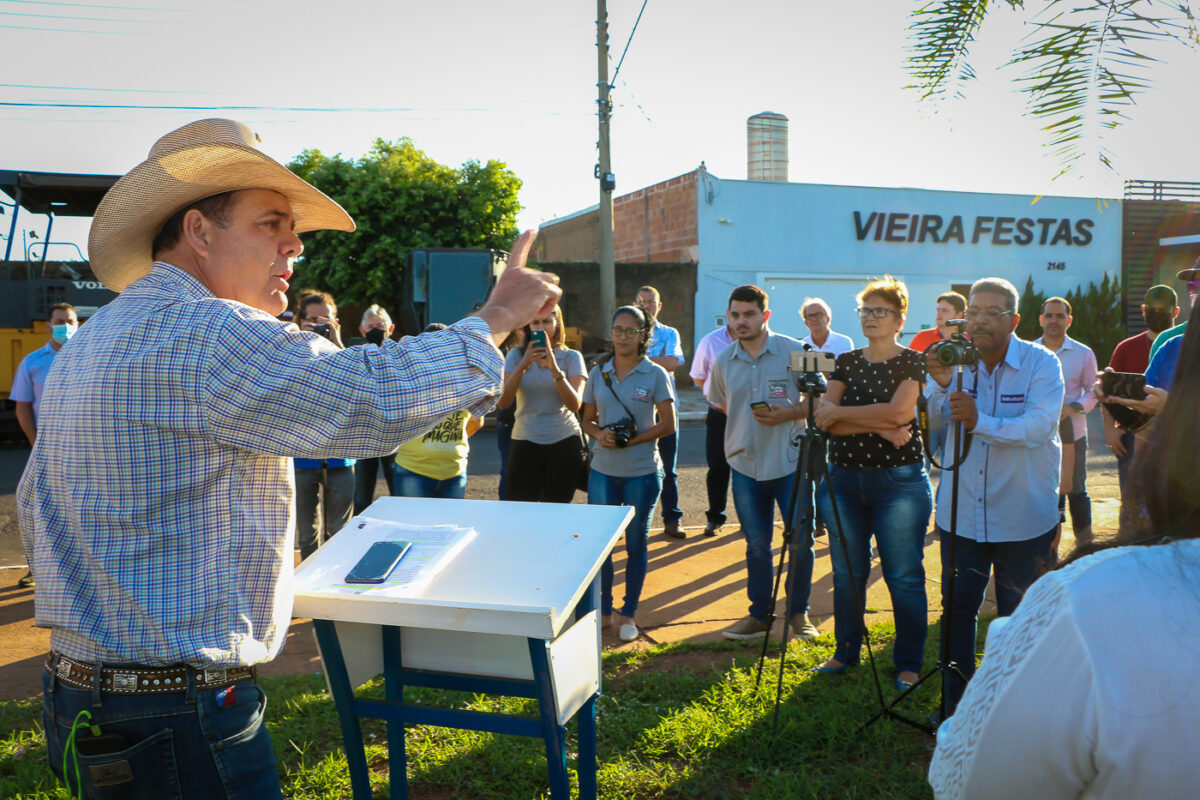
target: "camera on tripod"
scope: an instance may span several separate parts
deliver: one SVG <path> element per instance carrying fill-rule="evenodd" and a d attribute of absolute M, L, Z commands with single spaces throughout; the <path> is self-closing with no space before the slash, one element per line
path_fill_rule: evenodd
<path fill-rule="evenodd" d="M 978 362 L 978 352 L 974 344 L 965 336 L 964 329 L 967 323 L 965 319 L 950 320 L 947 324 L 956 326 L 956 331 L 952 333 L 950 339 L 935 343 L 928 351 L 934 354 L 940 364 L 947 367 L 959 365 L 964 366 L 975 366 Z"/>
<path fill-rule="evenodd" d="M 632 439 L 637 435 L 638 431 L 637 426 L 634 420 L 628 417 L 624 417 L 602 428 L 613 431 L 615 444 L 619 448 L 623 448 L 627 447 Z"/>
<path fill-rule="evenodd" d="M 793 374 L 800 389 L 807 394 L 823 392 L 826 385 L 826 375 L 834 371 L 836 364 L 836 359 L 831 353 L 810 350 L 810 345 L 805 344 L 805 352 L 791 352 L 789 371 Z"/>

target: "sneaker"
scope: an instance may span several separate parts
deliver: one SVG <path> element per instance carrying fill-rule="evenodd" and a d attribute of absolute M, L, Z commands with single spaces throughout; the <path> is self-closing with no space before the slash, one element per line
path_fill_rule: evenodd
<path fill-rule="evenodd" d="M 769 633 L 770 625 L 751 616 L 746 616 L 724 631 L 723 636 L 728 639 L 739 640 L 747 640 L 763 638 Z"/>
<path fill-rule="evenodd" d="M 796 614 L 789 620 L 788 631 L 788 638 L 795 636 L 803 640 L 810 640 L 820 636 L 820 631 L 812 624 L 806 612 L 803 614 Z"/>
<path fill-rule="evenodd" d="M 29 571 L 21 578 L 20 578 L 17 585 L 21 588 L 29 588 L 34 586 L 35 581 L 30 571 Z"/>
<path fill-rule="evenodd" d="M 703 535 L 710 537 L 716 536 L 721 530 L 724 524 L 720 523 L 708 522 L 703 531 Z"/>
<path fill-rule="evenodd" d="M 686 534 L 681 527 L 679 521 L 670 521 L 664 523 L 664 533 L 671 538 L 680 539 L 686 538 Z"/>
<path fill-rule="evenodd" d="M 621 641 L 628 642 L 636 640 L 639 635 L 639 631 L 633 619 L 632 618 L 621 616 L 622 621 L 618 631 L 618 637 Z"/>

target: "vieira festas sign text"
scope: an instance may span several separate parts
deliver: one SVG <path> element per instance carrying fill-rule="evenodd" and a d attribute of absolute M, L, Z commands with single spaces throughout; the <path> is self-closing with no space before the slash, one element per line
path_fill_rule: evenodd
<path fill-rule="evenodd" d="M 965 225 L 962 216 L 956 215 L 947 219 L 940 215 L 872 211 L 865 218 L 861 211 L 853 211 L 856 236 L 859 241 L 871 240 L 894 243 L 932 243 L 939 244 L 953 242 L 977 244 L 1005 245 L 1048 245 L 1085 246 L 1092 242 L 1093 219 L 976 216 Z"/>

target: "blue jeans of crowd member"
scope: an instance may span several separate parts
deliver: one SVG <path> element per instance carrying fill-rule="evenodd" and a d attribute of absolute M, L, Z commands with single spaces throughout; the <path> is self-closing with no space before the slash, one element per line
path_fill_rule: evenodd
<path fill-rule="evenodd" d="M 1012 542 L 981 542 L 961 536 L 955 536 L 955 586 L 950 622 L 950 659 L 956 662 L 965 679 L 969 680 L 975 672 L 976 637 L 978 612 L 984 599 L 991 571 L 995 569 L 995 583 L 998 617 L 1011 616 L 1026 590 L 1050 567 L 1052 546 L 1058 526 L 1045 533 L 1028 540 Z M 965 681 L 951 672 L 946 677 L 947 714 L 953 713 L 965 689 Z M 949 534 L 938 526 L 943 568 L 943 591 L 947 585 L 950 560 L 947 553 Z"/>
<path fill-rule="evenodd" d="M 790 474 L 775 479 L 760 481 L 731 468 L 733 500 L 740 524 L 746 540 L 747 591 L 750 602 L 749 614 L 761 622 L 766 622 L 770 615 L 774 572 L 772 549 L 774 510 L 777 505 L 785 523 L 791 504 L 794 476 Z M 811 538 L 807 541 L 792 540 L 793 551 L 788 560 L 789 572 L 787 579 L 787 617 L 808 611 L 813 569 L 813 544 Z"/>
<path fill-rule="evenodd" d="M 394 495 L 402 497 L 464 499 L 468 475 L 464 472 L 452 478 L 441 480 L 428 477 L 404 468 L 397 463 L 394 468 Z"/>
<path fill-rule="evenodd" d="M 866 583 L 870 570 L 870 539 L 875 536 L 883 576 L 892 599 L 896 632 L 893 659 L 897 671 L 921 671 L 927 628 L 927 600 L 923 562 L 924 538 L 933 505 L 929 478 L 921 463 L 882 468 L 858 469 L 829 465 L 830 482 L 823 482 L 817 489 L 817 505 L 830 533 L 830 547 L 833 570 L 836 650 L 833 657 L 845 665 L 859 663 L 863 636 L 863 621 L 860 611 L 866 604 Z M 838 539 L 836 520 L 840 517 L 845 550 Z"/>
<path fill-rule="evenodd" d="M 659 438 L 656 443 L 663 466 L 663 478 L 661 494 L 661 510 L 663 522 L 678 522 L 684 514 L 679 506 L 678 483 L 676 470 L 677 460 L 678 432 Z"/>
<path fill-rule="evenodd" d="M 50 673 L 43 672 L 43 720 L 50 768 L 75 797 L 80 791 L 76 778 L 76 762 L 83 797 L 104 800 L 136 800 L 140 798 L 177 798 L 207 800 L 218 798 L 282 799 L 271 741 L 263 720 L 267 697 L 255 682 L 247 682 L 220 689 L 189 689 L 150 696 L 95 692 L 62 686 Z M 99 727 L 101 735 L 115 734 L 129 742 L 126 749 L 106 755 L 80 756 L 68 759 L 66 776 L 62 772 L 64 751 L 75 717 L 84 709 L 91 713 L 90 723 Z M 76 735 L 77 743 L 91 734 L 82 724 Z"/>
<path fill-rule="evenodd" d="M 631 618 L 635 616 L 648 568 L 648 539 L 651 515 L 660 495 L 663 479 L 663 471 L 635 477 L 621 477 L 609 476 L 592 469 L 588 479 L 588 503 L 596 505 L 626 505 L 635 508 L 634 516 L 625 529 L 626 564 L 625 573 L 625 594 L 620 613 Z M 601 613 L 606 616 L 613 612 L 614 604 L 613 593 L 614 571 L 611 553 L 601 568 Z"/>
<path fill-rule="evenodd" d="M 359 459 L 355 465 L 355 481 L 354 514 L 361 514 L 367 507 L 373 503 L 377 484 L 377 475 L 381 470 L 389 496 L 394 494 L 393 473 L 394 459 L 391 455 L 383 457 L 364 459 Z"/>

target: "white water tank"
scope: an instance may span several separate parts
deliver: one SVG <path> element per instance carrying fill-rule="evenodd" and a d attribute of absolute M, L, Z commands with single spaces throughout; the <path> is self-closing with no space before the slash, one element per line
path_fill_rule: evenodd
<path fill-rule="evenodd" d="M 787 132 L 788 126 L 788 117 L 768 110 L 747 118 L 748 155 L 748 169 L 747 176 L 749 180 L 787 181 L 788 157 Z"/>

